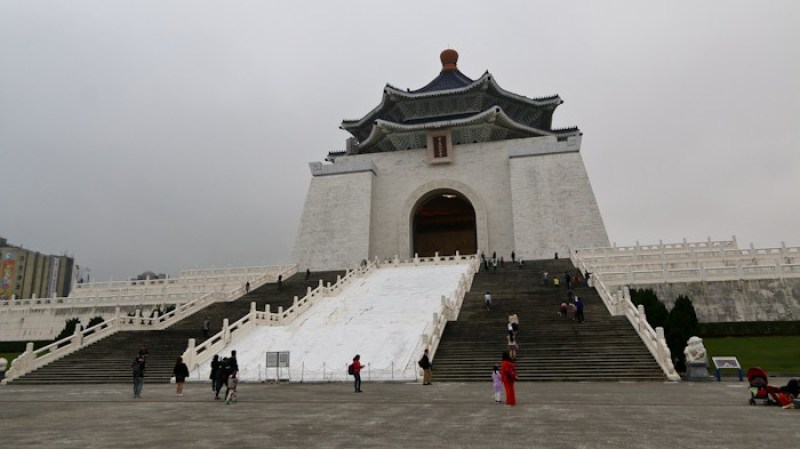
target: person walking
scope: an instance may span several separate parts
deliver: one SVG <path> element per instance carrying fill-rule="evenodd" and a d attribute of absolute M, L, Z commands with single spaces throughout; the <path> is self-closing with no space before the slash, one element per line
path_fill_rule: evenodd
<path fill-rule="evenodd" d="M 231 376 L 229 381 L 230 385 L 229 389 L 227 390 L 226 397 L 226 406 L 233 402 L 237 402 L 237 398 L 238 394 L 237 392 L 238 386 L 238 372 L 234 372 Z"/>
<path fill-rule="evenodd" d="M 226 389 L 225 397 L 226 401 L 230 402 L 229 398 L 231 390 L 235 390 L 238 384 L 238 372 L 239 370 L 236 350 L 232 350 L 230 358 L 224 359 L 222 367 Z"/>
<path fill-rule="evenodd" d="M 176 388 L 176 396 L 183 396 L 183 391 L 185 379 L 189 376 L 189 371 L 187 365 L 183 362 L 182 357 L 177 357 L 175 365 L 173 369 L 173 375 L 175 376 Z"/>
<path fill-rule="evenodd" d="M 505 391 L 506 399 L 506 405 L 512 406 L 516 405 L 516 400 L 514 387 L 514 383 L 519 379 L 516 371 L 514 362 L 507 351 L 502 354 L 501 372 L 501 376 Z"/>
<path fill-rule="evenodd" d="M 509 331 L 507 335 L 508 352 L 511 359 L 516 360 L 517 356 L 518 345 L 513 331 Z"/>
<path fill-rule="evenodd" d="M 418 361 L 418 365 L 423 369 L 423 385 L 431 385 L 432 375 L 432 365 L 429 358 L 429 350 L 425 348 L 422 358 Z"/>
<path fill-rule="evenodd" d="M 501 397 L 502 383 L 499 365 L 495 364 L 493 368 L 492 377 L 493 388 L 495 403 L 500 404 L 501 402 Z"/>
<path fill-rule="evenodd" d="M 210 321 L 208 317 L 205 317 L 205 318 L 201 326 L 201 329 L 206 340 L 209 336 L 210 326 Z"/>
<path fill-rule="evenodd" d="M 575 313 L 575 317 L 576 321 L 580 324 L 585 321 L 584 320 L 584 304 L 581 298 L 580 298 L 576 296 L 575 299 L 575 306 L 576 310 Z"/>
<path fill-rule="evenodd" d="M 220 363 L 217 376 L 217 383 L 215 393 L 215 400 L 220 400 L 219 394 L 223 385 L 226 386 L 226 395 L 229 390 L 229 386 L 228 382 L 231 369 L 231 366 L 228 358 L 224 357 Z"/>
<path fill-rule="evenodd" d="M 211 367 L 209 378 L 212 382 L 212 392 L 218 393 L 219 375 L 220 367 L 219 355 L 214 355 L 210 365 Z"/>
<path fill-rule="evenodd" d="M 141 398 L 144 380 L 144 373 L 146 366 L 145 358 L 139 354 L 135 359 L 132 365 L 133 385 L 133 390 L 134 398 Z"/>
<path fill-rule="evenodd" d="M 510 326 L 510 330 L 512 330 L 515 338 L 518 336 L 519 326 L 519 320 L 518 316 L 515 311 L 513 311 L 509 313 L 508 320 Z"/>
<path fill-rule="evenodd" d="M 487 311 L 489 311 L 491 310 L 492 302 L 492 297 L 489 291 L 487 291 L 484 297 L 485 306 Z"/>
<path fill-rule="evenodd" d="M 248 280 L 245 285 L 246 294 L 249 294 L 250 290 L 250 283 Z"/>
<path fill-rule="evenodd" d="M 356 354 L 353 359 L 352 364 L 352 374 L 354 377 L 354 388 L 356 393 L 362 392 L 361 387 L 361 379 L 360 372 L 363 366 L 360 362 L 360 355 Z"/>

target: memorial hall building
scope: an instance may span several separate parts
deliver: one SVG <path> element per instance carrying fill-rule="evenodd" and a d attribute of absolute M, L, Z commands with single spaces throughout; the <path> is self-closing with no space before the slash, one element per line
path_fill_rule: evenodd
<path fill-rule="evenodd" d="M 553 114 L 562 101 L 558 95 L 531 98 L 504 90 L 488 71 L 475 80 L 465 75 L 457 67 L 458 53 L 451 49 L 441 52 L 442 71 L 428 84 L 415 90 L 384 86 L 381 103 L 358 120 L 343 120 L 341 128 L 351 134 L 344 151 L 327 154 L 326 162 L 310 162 L 312 176 L 295 243 L 294 257 L 299 269 L 324 270 L 351 268 L 365 259 L 443 255 L 483 253 L 509 257 L 513 250 L 520 259 L 542 259 L 577 248 L 609 246 L 609 239 L 580 153 L 582 134 L 577 127 L 553 128 Z"/>

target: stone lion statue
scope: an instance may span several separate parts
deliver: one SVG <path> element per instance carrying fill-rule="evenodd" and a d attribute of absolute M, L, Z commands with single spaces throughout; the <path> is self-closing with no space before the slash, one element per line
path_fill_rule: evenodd
<path fill-rule="evenodd" d="M 688 340 L 686 348 L 684 349 L 684 353 L 686 357 L 687 364 L 692 363 L 707 363 L 707 355 L 706 350 L 703 344 L 703 341 L 700 337 L 694 336 Z"/>

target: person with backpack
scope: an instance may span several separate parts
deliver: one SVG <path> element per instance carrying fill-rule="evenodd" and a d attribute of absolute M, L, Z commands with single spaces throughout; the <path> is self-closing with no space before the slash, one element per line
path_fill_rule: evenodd
<path fill-rule="evenodd" d="M 227 386 L 226 387 L 226 396 L 229 389 L 228 380 L 230 373 L 231 369 L 231 365 L 228 358 L 224 357 L 220 363 L 218 371 L 215 394 L 215 400 L 220 400 L 219 394 L 223 385 Z"/>
<path fill-rule="evenodd" d="M 576 309 L 575 314 L 575 320 L 580 324 L 585 321 L 584 320 L 584 304 L 581 298 L 580 298 L 576 296 L 575 299 L 575 305 Z"/>
<path fill-rule="evenodd" d="M 356 354 L 348 368 L 349 373 L 354 376 L 354 388 L 356 393 L 362 392 L 361 387 L 361 381 L 360 372 L 363 366 L 360 362 L 360 355 Z"/>
<path fill-rule="evenodd" d="M 227 403 L 230 403 L 232 390 L 234 398 L 236 393 L 235 391 L 238 385 L 238 364 L 235 350 L 232 350 L 230 358 L 224 359 L 222 370 L 223 372 L 226 389 L 225 397 Z"/>
<path fill-rule="evenodd" d="M 220 363 L 218 355 L 214 355 L 210 365 L 211 368 L 209 378 L 212 382 L 212 392 L 216 392 L 218 391 L 217 387 L 219 380 Z"/>
<path fill-rule="evenodd" d="M 423 385 L 431 385 L 432 375 L 432 365 L 429 358 L 429 350 L 425 348 L 422 358 L 418 362 L 419 367 L 423 369 Z"/>
<path fill-rule="evenodd" d="M 145 363 L 145 359 L 142 355 L 138 355 L 132 364 L 133 388 L 134 398 L 141 398 L 141 394 L 143 387 L 144 379 Z"/>

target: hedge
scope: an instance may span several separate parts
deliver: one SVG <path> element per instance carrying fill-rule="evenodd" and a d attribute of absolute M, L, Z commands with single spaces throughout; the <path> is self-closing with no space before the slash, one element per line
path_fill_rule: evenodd
<path fill-rule="evenodd" d="M 757 336 L 800 336 L 800 321 L 752 321 L 748 322 L 733 322 L 699 323 L 699 333 L 703 338 L 726 337 Z"/>

